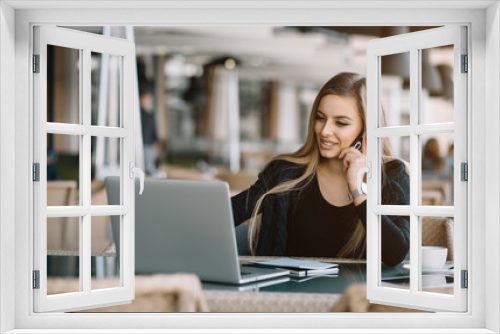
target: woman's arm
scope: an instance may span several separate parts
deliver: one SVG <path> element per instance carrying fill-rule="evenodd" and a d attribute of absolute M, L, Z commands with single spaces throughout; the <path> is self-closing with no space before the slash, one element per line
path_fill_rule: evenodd
<path fill-rule="evenodd" d="M 258 199 L 266 192 L 264 187 L 262 187 L 263 181 L 259 178 L 251 187 L 244 191 L 232 197 L 231 200 L 234 222 L 235 226 L 239 225 L 250 218 L 255 206 Z"/>
<path fill-rule="evenodd" d="M 258 176 L 257 181 L 249 188 L 231 198 L 233 214 L 235 226 L 239 225 L 250 218 L 257 202 L 260 197 L 279 183 L 283 178 L 283 172 L 288 171 L 296 165 L 282 160 L 275 160 L 270 163 L 266 167 Z"/>

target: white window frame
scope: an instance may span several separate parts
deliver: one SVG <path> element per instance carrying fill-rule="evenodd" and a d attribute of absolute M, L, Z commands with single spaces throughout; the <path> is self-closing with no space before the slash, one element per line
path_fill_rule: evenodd
<path fill-rule="evenodd" d="M 33 74 L 34 90 L 33 103 L 34 113 L 34 162 L 40 164 L 39 181 L 33 184 L 34 202 L 34 269 L 39 271 L 39 289 L 34 289 L 34 312 L 65 311 L 78 310 L 127 303 L 134 299 L 135 294 L 134 239 L 135 203 L 135 179 L 130 177 L 130 169 L 135 166 L 134 114 L 135 45 L 130 41 L 57 27 L 45 26 L 35 26 L 34 31 L 34 54 L 39 55 L 39 73 Z M 47 296 L 47 221 L 48 217 L 79 217 L 79 269 L 80 291 Z M 47 44 L 79 51 L 79 123 L 73 124 L 47 122 Z M 73 206 L 47 206 L 46 135 L 50 134 L 77 135 L 79 139 L 79 164 L 80 204 Z M 120 286 L 106 289 L 92 290 L 91 283 L 91 224 L 92 216 L 111 216 L 120 215 L 120 253 L 124 255 L 120 257 Z M 90 65 L 92 52 L 117 56 L 120 60 L 120 99 L 119 103 L 120 123 L 118 127 L 91 125 L 91 70 Z M 116 138 L 120 140 L 120 174 L 121 205 L 91 205 L 91 136 L 99 138 Z"/>
<path fill-rule="evenodd" d="M 333 2 L 283 2 L 275 1 L 254 3 L 182 2 L 159 3 L 111 2 L 52 2 L 44 1 L 28 2 L 4 1 L 0 6 L 0 41 L 1 45 L 0 62 L 1 125 L 0 138 L 1 223 L 0 274 L 0 330 L 4 332 L 15 329 L 15 333 L 32 333 L 41 328 L 66 328 L 60 332 L 69 333 L 71 328 L 93 328 L 87 331 L 98 333 L 115 328 L 136 328 L 140 325 L 152 328 L 213 328 L 212 332 L 221 332 L 237 328 L 267 328 L 279 332 L 290 332 L 290 328 L 331 329 L 324 332 L 342 332 L 342 328 L 354 326 L 364 333 L 379 332 L 388 333 L 390 327 L 396 333 L 414 332 L 417 327 L 421 332 L 456 333 L 460 327 L 466 333 L 492 333 L 500 331 L 499 275 L 500 269 L 499 251 L 500 189 L 500 176 L 498 172 L 500 138 L 498 131 L 500 102 L 498 94 L 499 88 L 500 12 L 497 1 L 476 2 L 472 1 L 456 2 L 441 1 L 427 2 L 368 2 L 337 1 Z M 90 25 L 145 25 L 186 24 L 231 25 L 235 22 L 239 24 L 314 25 L 423 25 L 464 24 L 469 27 L 470 50 L 469 105 L 470 159 L 469 220 L 474 227 L 468 231 L 472 239 L 467 252 L 471 253 L 468 297 L 471 311 L 464 314 L 447 313 L 427 314 L 287 314 L 267 315 L 216 314 L 196 315 L 182 314 L 154 315 L 62 314 L 37 315 L 32 313 L 31 261 L 25 261 L 32 253 L 32 216 L 30 194 L 33 186 L 29 180 L 31 165 L 32 107 L 27 96 L 31 96 L 30 59 L 31 32 L 33 24 Z M 486 251 L 492 255 L 486 267 L 484 258 Z M 136 10 L 142 6 L 156 6 L 151 10 Z M 486 140 L 492 149 L 486 153 L 484 149 Z M 134 9 L 121 9 L 116 6 L 130 6 Z M 15 188 L 15 199 L 9 198 Z M 462 6 L 456 10 L 450 6 Z M 16 142 L 12 146 L 12 135 Z M 135 331 L 145 333 L 145 329 Z"/>
<path fill-rule="evenodd" d="M 461 270 L 467 270 L 467 215 L 467 182 L 461 182 L 460 163 L 467 163 L 467 133 L 466 129 L 467 101 L 467 73 L 461 73 L 461 56 L 467 54 L 466 27 L 456 25 L 373 40 L 369 43 L 367 53 L 367 140 L 369 149 L 367 155 L 368 165 L 372 167 L 368 180 L 369 193 L 367 203 L 367 297 L 371 302 L 401 306 L 409 306 L 419 309 L 464 312 L 467 308 L 467 290 L 461 287 Z M 420 220 L 422 216 L 454 217 L 454 275 L 453 294 L 430 293 L 421 290 L 421 241 Z M 422 105 L 421 50 L 453 44 L 454 64 L 453 78 L 454 86 L 453 122 L 444 123 L 424 124 L 419 121 L 423 112 Z M 419 134 L 454 133 L 454 154 L 455 168 L 453 177 L 454 191 L 452 206 L 420 206 L 422 173 L 420 151 Z M 410 289 L 400 289 L 381 286 L 381 242 L 382 238 L 380 224 L 382 215 L 408 216 L 410 225 Z M 410 56 L 410 125 L 382 127 L 381 94 L 381 57 L 408 52 Z M 406 136 L 410 137 L 410 205 L 383 205 L 381 197 L 381 138 L 393 136 L 397 137 Z"/>

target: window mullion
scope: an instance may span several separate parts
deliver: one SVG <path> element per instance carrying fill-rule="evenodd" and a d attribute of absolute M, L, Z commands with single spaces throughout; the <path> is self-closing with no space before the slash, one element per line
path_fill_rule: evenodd
<path fill-rule="evenodd" d="M 454 207 L 452 206 L 422 206 L 411 208 L 410 206 L 402 205 L 401 206 L 395 205 L 377 205 L 373 207 L 371 212 L 378 215 L 408 215 L 412 213 L 421 216 L 449 217 L 453 217 L 455 212 Z"/>
<path fill-rule="evenodd" d="M 91 287 L 91 239 L 91 214 L 87 214 L 81 218 L 80 227 L 80 278 L 81 290 L 86 293 L 90 293 Z"/>
<path fill-rule="evenodd" d="M 414 214 L 414 210 L 419 203 L 418 199 L 420 195 L 420 183 L 418 137 L 414 130 L 418 123 L 421 99 L 420 88 L 421 77 L 420 58 L 420 51 L 413 47 L 410 51 L 410 127 L 412 130 L 410 134 L 410 206 L 411 210 L 410 217 L 410 291 L 412 294 L 418 292 L 420 274 L 419 270 L 420 266 L 419 245 L 420 234 L 418 221 L 418 217 Z"/>
<path fill-rule="evenodd" d="M 92 136 L 97 136 L 113 138 L 120 138 L 127 137 L 132 132 L 128 129 L 119 128 L 115 127 L 95 126 L 91 126 L 90 130 Z"/>
<path fill-rule="evenodd" d="M 384 137 L 388 137 L 397 136 L 395 137 L 404 136 L 408 136 L 411 132 L 411 128 L 408 126 L 397 126 L 393 127 L 381 127 L 373 130 L 373 135 L 379 138 Z"/>
<path fill-rule="evenodd" d="M 412 132 L 418 135 L 424 135 L 428 134 L 431 135 L 439 133 L 453 133 L 455 128 L 455 126 L 453 122 L 447 122 L 449 123 L 445 123 L 423 124 L 419 125 L 415 124 L 412 128 Z"/>
<path fill-rule="evenodd" d="M 81 87 L 80 101 L 82 125 L 89 130 L 82 137 L 82 143 L 80 161 L 80 168 L 81 172 L 80 181 L 80 188 L 83 207 L 87 210 L 87 214 L 83 216 L 80 237 L 80 246 L 82 259 L 80 261 L 83 267 L 80 273 L 84 292 L 90 293 L 91 287 L 91 216 L 90 212 L 91 200 L 91 135 L 90 131 L 91 119 L 91 82 L 90 77 L 91 73 L 90 58 L 91 57 L 90 50 L 87 48 L 82 50 L 82 61 L 80 73 Z"/>

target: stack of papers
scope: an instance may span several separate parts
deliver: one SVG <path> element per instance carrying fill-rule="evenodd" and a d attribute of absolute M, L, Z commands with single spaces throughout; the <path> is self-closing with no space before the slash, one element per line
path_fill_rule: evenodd
<path fill-rule="evenodd" d="M 280 268 L 286 269 L 290 271 L 290 275 L 295 276 L 301 277 L 305 276 L 324 275 L 329 275 L 338 274 L 339 270 L 337 263 L 330 263 L 313 261 L 305 260 L 301 260 L 289 258 L 280 258 L 275 260 L 265 261 L 249 261 L 249 263 L 254 264 L 261 266 Z"/>

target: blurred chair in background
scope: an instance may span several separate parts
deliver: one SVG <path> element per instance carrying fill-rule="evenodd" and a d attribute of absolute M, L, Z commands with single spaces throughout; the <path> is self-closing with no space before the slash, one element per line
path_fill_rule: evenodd
<path fill-rule="evenodd" d="M 454 257 L 453 235 L 454 229 L 454 222 L 453 218 L 445 217 L 423 217 L 422 220 L 422 246 L 439 246 L 448 248 L 447 261 L 453 261 Z"/>
<path fill-rule="evenodd" d="M 443 199 L 444 195 L 443 194 L 440 190 L 432 189 L 428 189 L 426 190 L 422 190 L 422 201 L 421 205 L 435 206 L 439 206 L 443 205 Z"/>
<path fill-rule="evenodd" d="M 79 232 L 79 221 L 78 217 L 51 217 L 47 219 L 47 255 L 70 254 L 79 253 L 79 242 L 78 238 Z M 78 204 L 77 193 L 77 182 L 73 180 L 68 181 L 47 181 L 47 206 L 71 206 Z M 73 256 L 53 256 L 47 262 L 47 269 L 49 275 L 65 277 L 70 276 L 74 276 L 77 274 L 78 258 Z"/>
<path fill-rule="evenodd" d="M 244 170 L 234 173 L 227 169 L 219 169 L 216 178 L 223 181 L 227 182 L 230 188 L 231 196 L 233 196 L 250 187 L 258 179 L 258 173 L 250 171 Z M 249 228 L 249 219 L 235 228 L 236 239 L 238 252 L 238 255 L 250 255 L 250 250 L 248 234 Z M 261 220 L 261 214 L 256 218 Z"/>
<path fill-rule="evenodd" d="M 49 268 L 49 275 L 59 277 L 63 277 L 74 276 L 78 274 L 78 265 L 80 250 L 80 245 L 79 234 L 80 226 L 78 217 L 51 217 L 47 219 L 47 254 L 51 256 L 48 262 Z M 101 278 L 115 275 L 116 256 L 113 252 L 109 250 L 113 248 L 113 239 L 111 233 L 111 225 L 109 216 L 92 216 L 91 235 L 91 253 L 96 262 L 96 277 Z M 70 206 L 79 205 L 79 195 L 76 181 L 72 180 L 68 181 L 47 181 L 47 206 Z M 108 203 L 103 181 L 97 180 L 93 180 L 91 184 L 91 205 L 107 205 Z"/>
<path fill-rule="evenodd" d="M 442 179 L 428 180 L 422 179 L 422 205 L 453 205 L 452 190 L 452 181 L 448 179 Z M 428 202 L 424 203 L 424 198 Z"/>
<path fill-rule="evenodd" d="M 233 196 L 244 190 L 248 189 L 251 185 L 257 181 L 258 173 L 256 172 L 246 170 L 242 170 L 236 173 L 231 172 L 229 169 L 225 169 L 219 168 L 215 178 L 228 183 L 231 192 L 231 196 Z"/>
<path fill-rule="evenodd" d="M 74 239 L 75 231 L 78 238 L 79 227 L 78 224 L 72 224 L 72 222 L 78 222 L 78 218 L 74 217 L 53 217 L 48 221 L 47 228 L 47 249 L 58 250 L 73 250 Z M 47 206 L 71 206 L 77 204 L 77 182 L 72 180 L 70 181 L 47 181 Z M 76 240 L 78 246 L 78 239 Z"/>

